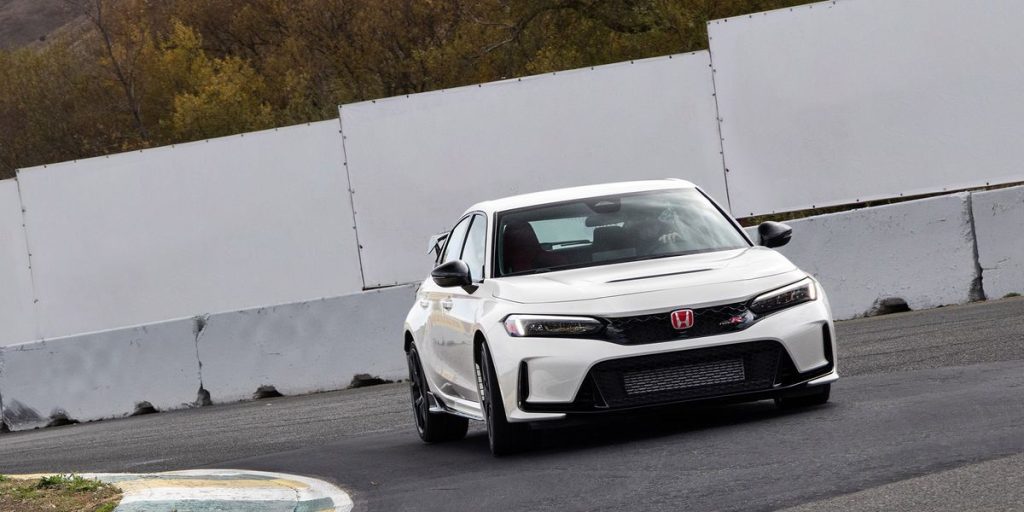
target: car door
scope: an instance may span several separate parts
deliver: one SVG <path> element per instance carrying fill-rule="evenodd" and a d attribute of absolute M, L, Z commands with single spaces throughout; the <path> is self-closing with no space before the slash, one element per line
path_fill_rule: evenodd
<path fill-rule="evenodd" d="M 445 288 L 446 296 L 441 299 L 442 310 L 447 316 L 444 326 L 448 343 L 443 347 L 446 363 L 456 376 L 452 381 L 460 396 L 469 400 L 478 401 L 478 397 L 473 350 L 473 341 L 476 329 L 477 319 L 484 302 L 482 294 L 477 292 L 477 286 Z M 487 216 L 478 213 L 473 215 L 460 258 L 469 266 L 472 280 L 475 284 L 482 282 L 485 276 L 487 237 Z"/>
<path fill-rule="evenodd" d="M 452 341 L 453 336 L 446 324 L 451 320 L 448 313 L 451 306 L 451 295 L 450 290 L 439 286 L 428 278 L 421 287 L 419 294 L 419 306 L 426 308 L 429 312 L 424 334 L 425 343 L 420 345 L 421 357 L 424 361 L 424 372 L 437 390 L 448 395 L 461 396 L 453 384 L 458 380 L 455 369 L 451 367 L 446 348 Z M 436 263 L 440 264 L 460 258 L 466 235 L 472 221 L 471 216 L 466 216 L 458 222 L 452 230 Z"/>

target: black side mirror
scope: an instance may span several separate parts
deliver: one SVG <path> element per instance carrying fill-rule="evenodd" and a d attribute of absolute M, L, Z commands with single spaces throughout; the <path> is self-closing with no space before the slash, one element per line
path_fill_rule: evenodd
<path fill-rule="evenodd" d="M 434 269 L 431 273 L 432 280 L 439 286 L 444 287 L 471 286 L 472 284 L 469 266 L 463 260 L 454 260 L 442 264 Z"/>
<path fill-rule="evenodd" d="M 790 241 L 792 234 L 792 228 L 786 224 L 772 221 L 768 221 L 761 223 L 758 227 L 758 232 L 760 240 L 760 245 L 771 248 L 784 246 Z"/>

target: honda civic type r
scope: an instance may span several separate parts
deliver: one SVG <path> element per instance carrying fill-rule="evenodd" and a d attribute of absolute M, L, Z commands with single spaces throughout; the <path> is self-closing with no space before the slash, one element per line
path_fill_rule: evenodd
<path fill-rule="evenodd" d="M 423 441 L 436 442 L 464 438 L 469 419 L 485 421 L 492 451 L 496 456 L 520 449 L 528 425 L 572 416 L 692 402 L 774 400 L 781 407 L 816 405 L 828 401 L 831 382 L 836 381 L 835 333 L 827 298 L 819 283 L 772 248 L 789 242 L 791 228 L 771 221 L 759 225 L 756 245 L 730 216 L 699 188 L 682 180 L 659 180 L 579 187 L 522 195 L 475 204 L 460 218 L 451 231 L 430 241 L 437 265 L 420 288 L 405 323 L 405 341 L 416 427 Z"/>

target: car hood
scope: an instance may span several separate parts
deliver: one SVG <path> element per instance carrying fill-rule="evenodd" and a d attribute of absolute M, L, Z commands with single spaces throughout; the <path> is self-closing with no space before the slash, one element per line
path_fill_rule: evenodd
<path fill-rule="evenodd" d="M 799 279 L 805 275 L 786 258 L 774 250 L 761 247 L 750 248 L 672 257 L 520 276 L 505 277 L 493 280 L 495 297 L 517 303 L 530 304 L 583 301 L 670 290 L 689 290 L 689 303 L 712 302 L 746 297 Z"/>

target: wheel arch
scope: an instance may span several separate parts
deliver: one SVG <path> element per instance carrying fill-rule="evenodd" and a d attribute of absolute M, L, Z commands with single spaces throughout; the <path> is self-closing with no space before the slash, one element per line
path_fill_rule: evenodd
<path fill-rule="evenodd" d="M 479 365 L 480 361 L 481 347 L 486 343 L 486 339 L 484 335 L 481 331 L 477 330 L 474 335 L 473 346 L 473 358 L 474 364 Z"/>

